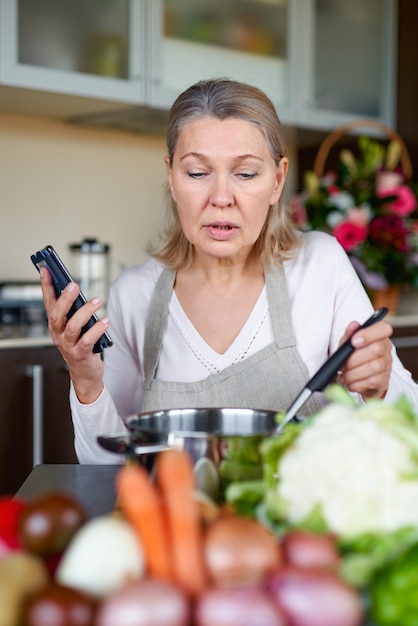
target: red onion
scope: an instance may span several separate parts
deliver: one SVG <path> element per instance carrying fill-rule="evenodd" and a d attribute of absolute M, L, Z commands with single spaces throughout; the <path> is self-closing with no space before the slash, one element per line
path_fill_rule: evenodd
<path fill-rule="evenodd" d="M 359 595 L 336 575 L 323 569 L 305 568 L 300 568 L 288 566 L 274 573 L 269 582 L 269 587 L 277 603 L 289 620 L 291 626 L 358 626 L 362 623 L 363 611 Z"/>
<path fill-rule="evenodd" d="M 304 567 L 325 567 L 333 569 L 337 568 L 340 562 L 340 558 L 335 537 L 330 534 L 317 534 L 305 531 L 295 529 L 287 532 L 282 541 L 282 548 L 284 560 L 289 564 Z"/>
<path fill-rule="evenodd" d="M 195 626 L 286 626 L 287 624 L 282 612 L 271 597 L 265 590 L 256 587 L 248 589 L 211 589 L 204 593 L 197 601 L 195 612 Z"/>

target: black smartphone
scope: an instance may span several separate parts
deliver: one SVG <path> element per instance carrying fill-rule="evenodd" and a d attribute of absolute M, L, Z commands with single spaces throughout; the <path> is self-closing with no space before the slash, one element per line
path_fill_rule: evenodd
<path fill-rule="evenodd" d="M 32 261 L 39 272 L 41 267 L 47 267 L 51 274 L 56 294 L 58 298 L 68 283 L 73 281 L 72 277 L 57 253 L 51 245 L 48 246 L 30 256 Z M 113 341 L 106 331 L 96 343 L 93 348 L 93 352 L 97 353 L 101 353 L 104 349 L 113 345 Z M 68 319 L 82 306 L 87 302 L 86 298 L 81 292 L 66 315 Z M 85 326 L 81 330 L 81 336 L 99 320 L 96 314 L 93 314 Z"/>

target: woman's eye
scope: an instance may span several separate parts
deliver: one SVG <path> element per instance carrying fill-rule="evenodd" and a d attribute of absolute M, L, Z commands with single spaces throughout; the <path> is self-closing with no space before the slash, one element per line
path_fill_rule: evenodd
<path fill-rule="evenodd" d="M 200 179 L 204 177 L 205 173 L 203 172 L 188 172 L 188 176 L 195 179 Z"/>
<path fill-rule="evenodd" d="M 251 179 L 257 176 L 257 174 L 253 172 L 238 172 L 238 176 L 243 179 L 246 180 Z"/>

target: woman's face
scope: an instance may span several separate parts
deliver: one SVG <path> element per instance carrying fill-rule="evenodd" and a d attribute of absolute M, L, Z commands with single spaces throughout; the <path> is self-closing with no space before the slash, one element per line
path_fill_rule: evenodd
<path fill-rule="evenodd" d="M 287 170 L 288 162 L 286 158 L 281 158 L 280 165 L 276 166 L 263 133 L 252 123 L 236 118 L 218 119 L 211 116 L 189 122 L 180 133 L 171 168 L 167 157 L 166 162 L 171 193 L 177 205 L 180 220 L 185 236 L 194 246 L 198 255 L 202 253 L 207 256 L 223 259 L 245 258 L 258 238 L 267 216 L 270 205 L 275 204 L 280 198 Z"/>

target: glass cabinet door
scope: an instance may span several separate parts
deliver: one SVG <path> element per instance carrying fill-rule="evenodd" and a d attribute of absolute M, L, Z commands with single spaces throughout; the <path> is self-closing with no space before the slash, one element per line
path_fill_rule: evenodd
<path fill-rule="evenodd" d="M 395 83 L 394 75 L 395 71 L 395 2 L 389 0 L 314 0 L 312 8 L 311 30 L 306 39 L 310 43 L 310 66 L 304 83 L 307 88 L 305 100 L 305 115 L 310 115 L 318 121 L 333 118 L 337 123 L 342 114 L 347 122 L 347 112 L 353 117 L 370 117 L 385 120 L 390 124 L 393 120 L 393 107 Z"/>
<path fill-rule="evenodd" d="M 82 95 L 103 96 L 126 100 L 139 99 L 138 83 L 142 80 L 143 55 L 141 51 L 141 21 L 143 29 L 143 17 L 138 19 L 139 1 L 121 0 L 33 0 L 18 0 L 5 3 L 4 16 L 5 26 L 3 35 L 9 38 L 8 45 L 3 45 L 7 53 L 5 75 L 9 83 L 19 86 L 47 89 L 51 87 L 52 91 L 78 92 Z"/>
<path fill-rule="evenodd" d="M 215 77 L 227 77 L 254 84 L 268 93 L 279 109 L 287 104 L 289 93 L 290 44 L 289 40 L 290 0 L 205 0 L 198 2 L 194 0 L 163 0 L 152 4 L 154 46 L 152 55 L 151 82 L 152 104 L 165 106 L 170 104 L 180 91 L 199 80 Z"/>

